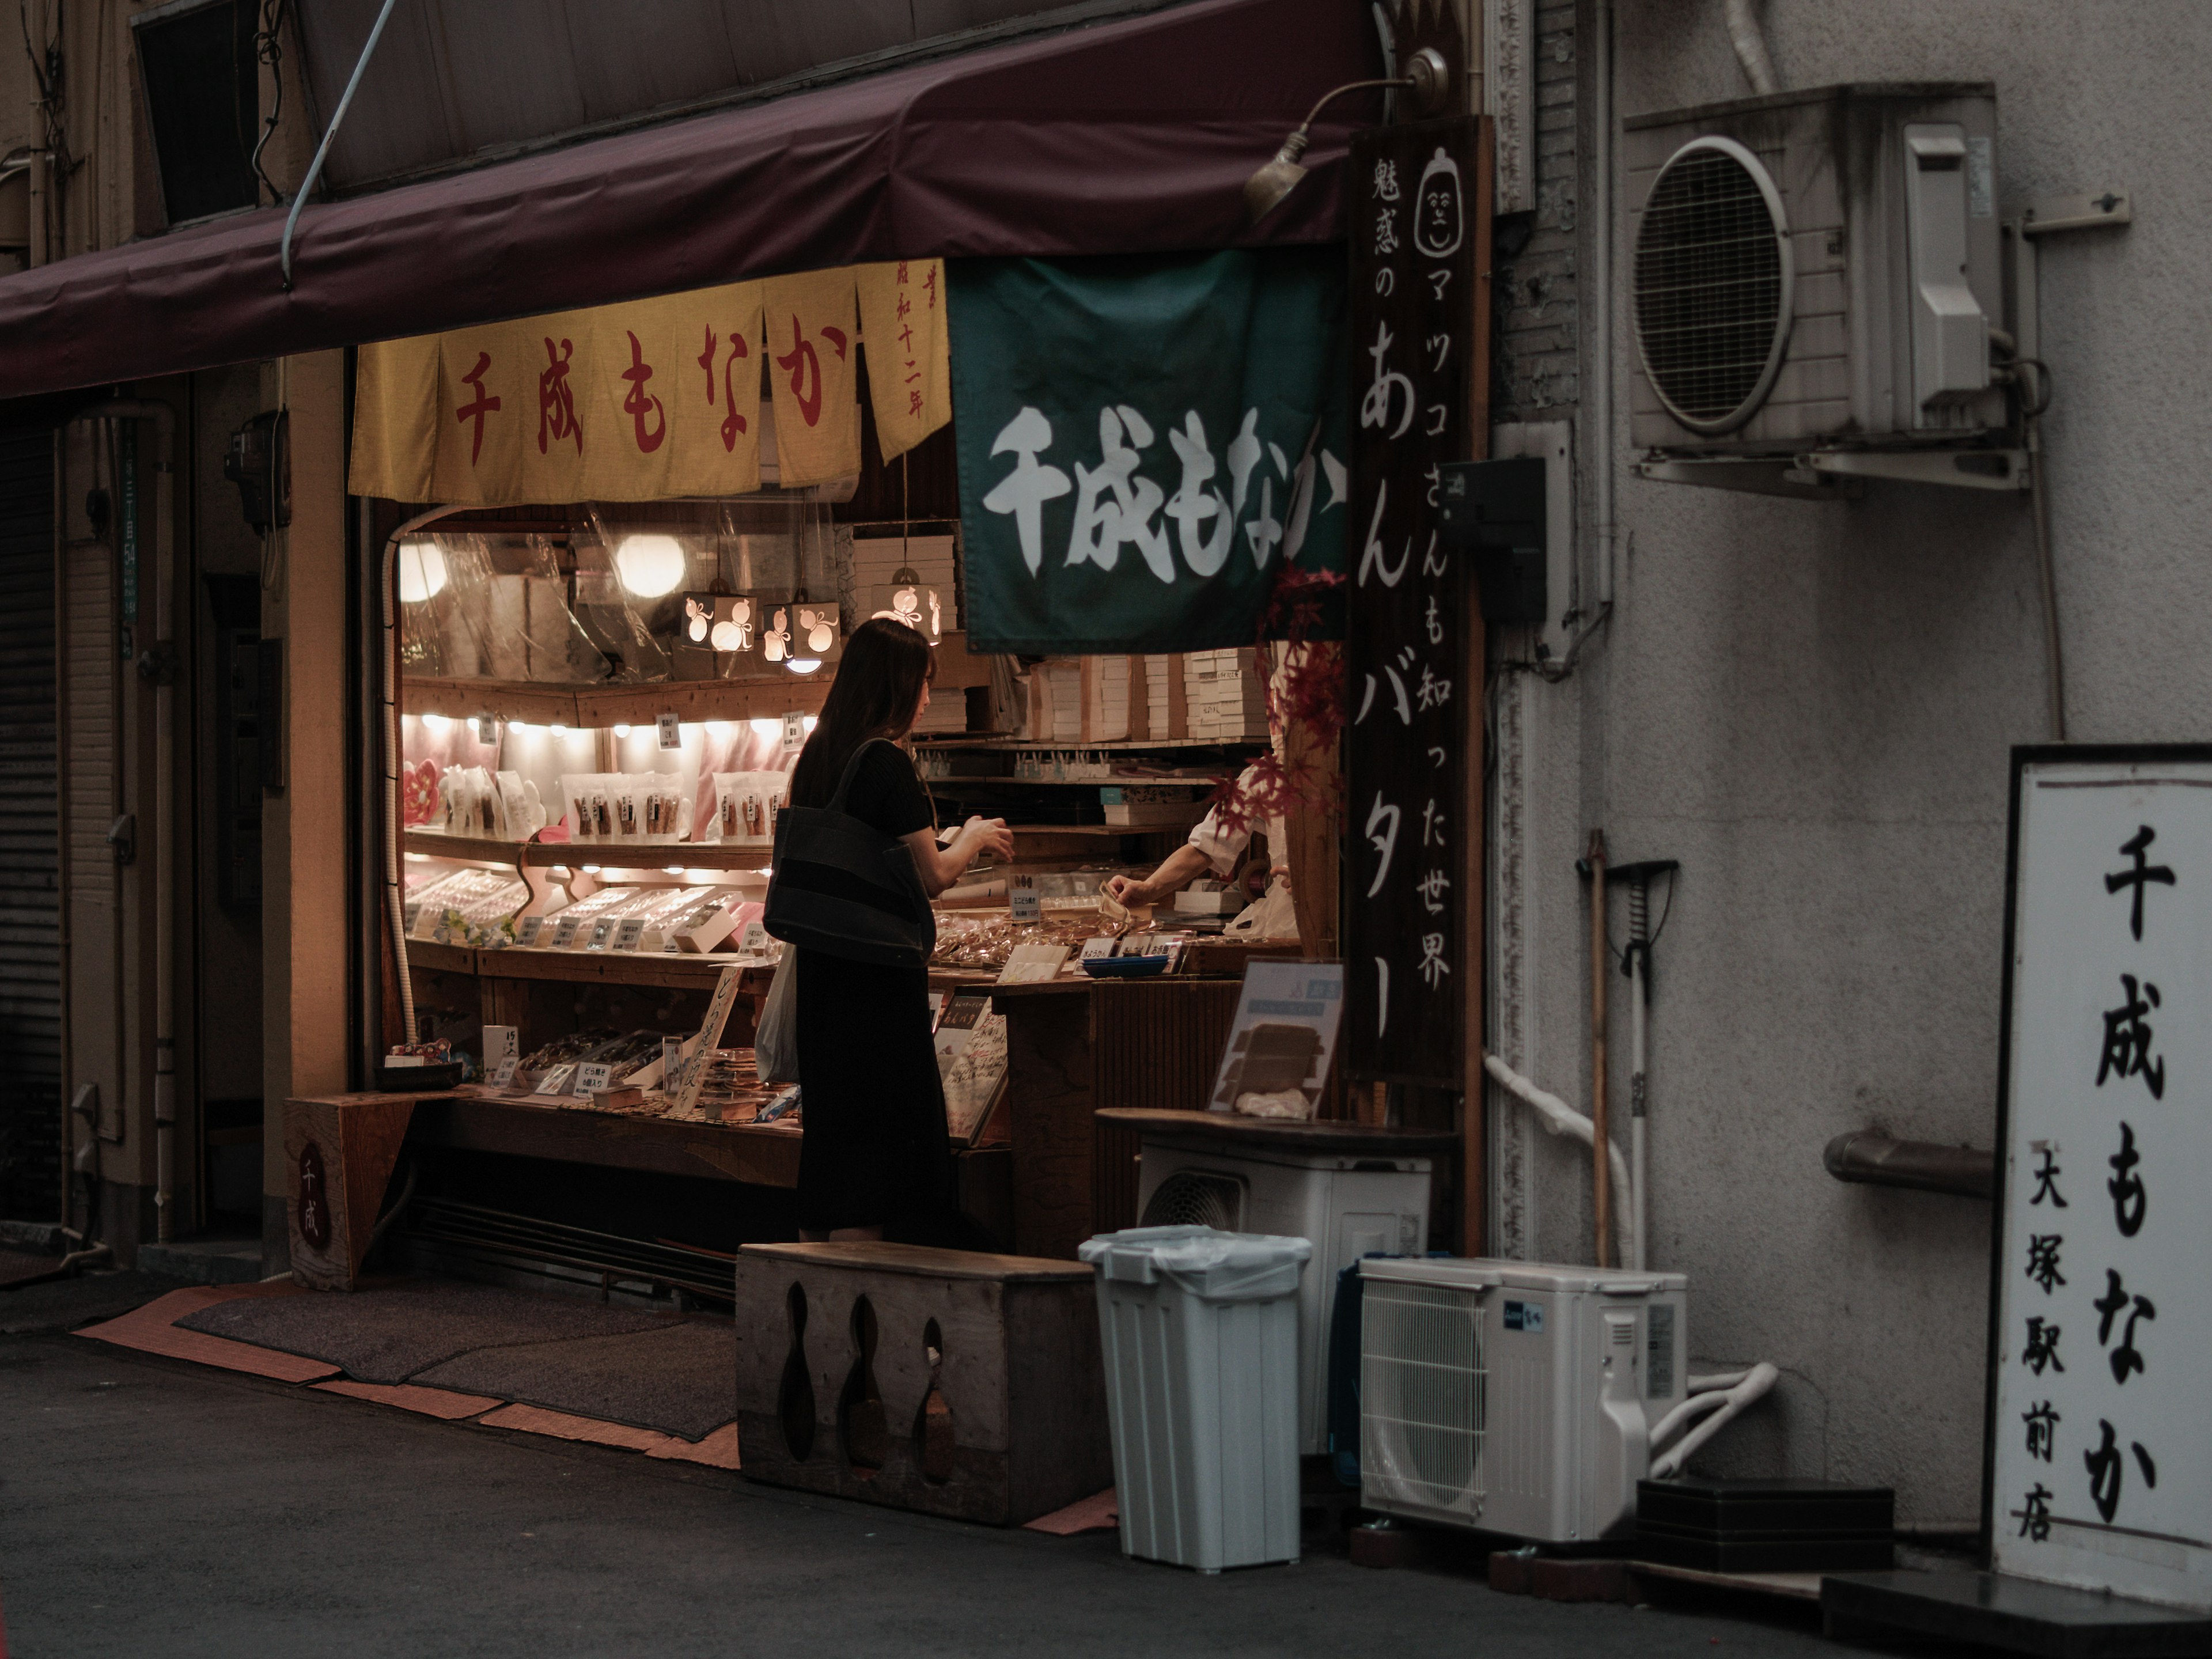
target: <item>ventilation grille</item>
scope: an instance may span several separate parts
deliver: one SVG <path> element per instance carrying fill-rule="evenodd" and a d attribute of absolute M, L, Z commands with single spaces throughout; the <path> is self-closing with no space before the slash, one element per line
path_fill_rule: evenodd
<path fill-rule="evenodd" d="M 1470 1290 L 1379 1280 L 1364 1285 L 1361 1395 L 1363 1478 L 1375 1492 L 1397 1503 L 1472 1518 L 1481 1512 L 1480 1471 L 1486 1419 L 1481 1304 Z"/>
<path fill-rule="evenodd" d="M 1778 375 L 1790 324 L 1789 275 L 1778 195 L 1756 158 L 1729 141 L 1703 138 L 1683 148 L 1662 169 L 1644 210 L 1636 250 L 1634 304 L 1638 341 L 1647 374 L 1662 401 L 1681 423 L 1708 436 L 1731 430 L 1752 418 Z"/>
<path fill-rule="evenodd" d="M 1232 1176 L 1188 1170 L 1176 1171 L 1165 1177 L 1146 1205 L 1139 1224 L 1143 1227 L 1196 1224 L 1231 1232 L 1242 1231 L 1244 1190 L 1243 1182 Z"/>

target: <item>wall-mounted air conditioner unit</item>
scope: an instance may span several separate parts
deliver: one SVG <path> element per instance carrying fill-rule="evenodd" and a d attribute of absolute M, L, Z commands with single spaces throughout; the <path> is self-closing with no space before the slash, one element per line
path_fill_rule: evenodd
<path fill-rule="evenodd" d="M 1660 461 L 1785 460 L 1812 453 L 1999 450 L 2009 441 L 2008 396 L 1994 374 L 1990 329 L 2003 325 L 2002 250 L 1996 204 L 1994 89 L 1987 82 L 1849 85 L 1717 103 L 1627 119 L 1622 152 L 1632 214 L 1632 442 Z M 1954 482 L 1992 483 L 1986 462 Z"/>
<path fill-rule="evenodd" d="M 1686 1275 L 1483 1260 L 1362 1261 L 1361 1503 L 1386 1514 L 1466 1526 L 1553 1543 L 1591 1542 L 1633 1529 L 1637 1482 L 1649 1472 L 1649 1429 L 1686 1395 Z"/>
<path fill-rule="evenodd" d="M 1334 1290 L 1340 1268 L 1370 1254 L 1418 1253 L 1426 1247 L 1431 1180 L 1429 1158 L 1317 1151 L 1226 1149 L 1200 1127 L 1164 1136 L 1149 1132 L 1143 1139 L 1138 1208 L 1140 1225 L 1203 1224 L 1225 1231 L 1307 1238 L 1315 1249 L 1301 1280 L 1299 1344 L 1300 1437 L 1302 1455 L 1327 1451 L 1327 1353 Z"/>

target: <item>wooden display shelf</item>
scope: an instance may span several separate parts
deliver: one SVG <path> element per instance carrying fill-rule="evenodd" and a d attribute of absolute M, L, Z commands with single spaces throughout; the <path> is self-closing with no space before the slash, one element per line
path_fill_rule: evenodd
<path fill-rule="evenodd" d="M 915 739 L 917 747 L 1069 752 L 1170 750 L 1197 749 L 1257 749 L 1267 746 L 1267 737 L 1240 738 L 1194 737 L 1133 739 L 1046 739 L 998 734 L 973 734 L 965 736 L 922 736 Z M 1107 777 L 1096 782 L 1115 783 L 1131 781 Z"/>
<path fill-rule="evenodd" d="M 662 680 L 635 684 L 562 685 L 495 680 L 404 676 L 401 689 L 401 711 L 412 714 L 433 714 L 463 720 L 487 713 L 505 720 L 594 730 L 618 724 L 650 725 L 659 714 L 673 712 L 686 721 L 747 719 L 820 711 L 835 673 L 834 664 L 808 678 L 781 672 L 732 680 Z M 963 633 L 949 633 L 938 648 L 935 688 L 943 692 L 989 684 L 989 658 L 969 653 Z"/>
<path fill-rule="evenodd" d="M 518 946 L 501 949 L 481 949 L 410 940 L 406 947 L 410 969 L 432 973 L 455 973 L 489 979 L 550 981 L 711 991 L 722 969 L 733 964 L 732 955 L 550 949 Z M 995 971 L 930 967 L 927 977 L 932 989 L 962 988 L 995 984 Z M 773 965 L 747 965 L 739 982 L 742 994 L 764 996 L 773 979 Z"/>
<path fill-rule="evenodd" d="M 403 843 L 405 852 L 465 861 L 495 862 L 514 866 L 540 869 L 592 864 L 602 868 L 660 872 L 677 866 L 687 870 L 757 871 L 769 866 L 771 846 L 739 846 L 714 843 L 606 844 L 566 842 L 518 842 L 447 836 L 438 832 L 411 830 L 405 832 Z"/>
<path fill-rule="evenodd" d="M 668 1175 L 698 1176 L 780 1188 L 796 1186 L 801 1134 L 798 1128 L 770 1125 L 697 1123 L 612 1115 L 587 1110 L 534 1104 L 527 1100 L 470 1090 L 451 1095 L 424 1097 L 416 1109 L 406 1134 L 410 1144 L 540 1158 Z"/>
<path fill-rule="evenodd" d="M 460 861 L 497 864 L 518 869 L 524 865 L 526 843 L 498 839 L 453 836 L 434 831 L 409 829 L 403 833 L 404 851 Z"/>

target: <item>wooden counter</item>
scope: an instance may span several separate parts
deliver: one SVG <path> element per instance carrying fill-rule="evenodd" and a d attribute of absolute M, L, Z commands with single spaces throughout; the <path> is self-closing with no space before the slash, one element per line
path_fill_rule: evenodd
<path fill-rule="evenodd" d="M 994 1006 L 1007 1018 L 1010 1083 L 1006 1114 L 1012 1146 L 1014 1249 L 1024 1255 L 1072 1258 L 1079 1244 L 1097 1232 L 1135 1224 L 1136 1134 L 1119 1124 L 1096 1121 L 1100 1107 L 1176 1107 L 1201 1103 L 1211 1089 L 1242 988 L 1240 981 L 1168 976 L 1141 980 L 1070 979 L 993 989 Z"/>

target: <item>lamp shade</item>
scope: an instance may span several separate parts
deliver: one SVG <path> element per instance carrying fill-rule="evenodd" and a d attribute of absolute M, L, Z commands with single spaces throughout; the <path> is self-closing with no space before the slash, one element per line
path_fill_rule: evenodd
<path fill-rule="evenodd" d="M 629 536 L 618 544 L 615 556 L 616 568 L 625 590 L 638 598 L 659 598 L 674 590 L 685 578 L 689 563 L 681 544 L 672 535 L 645 533 Z"/>
<path fill-rule="evenodd" d="M 402 543 L 398 550 L 398 599 L 404 604 L 423 603 L 443 590 L 448 581 L 448 570 L 441 550 L 433 541 L 413 540 Z"/>

